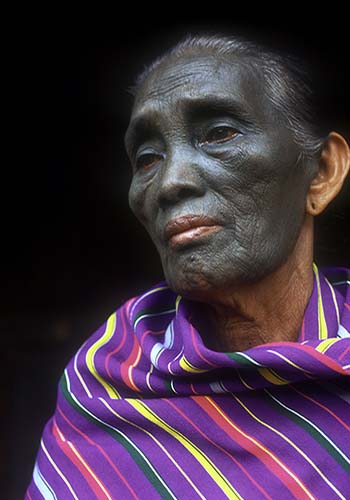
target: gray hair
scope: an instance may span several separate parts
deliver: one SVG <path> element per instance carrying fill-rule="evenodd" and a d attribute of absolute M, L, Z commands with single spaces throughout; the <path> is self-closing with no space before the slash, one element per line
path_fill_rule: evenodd
<path fill-rule="evenodd" d="M 318 157 L 326 136 L 319 129 L 313 105 L 313 95 L 308 74 L 300 61 L 286 54 L 281 55 L 277 51 L 269 49 L 258 43 L 238 37 L 230 37 L 218 35 L 205 35 L 193 36 L 189 35 L 178 43 L 172 48 L 156 59 L 137 77 L 135 85 L 132 90 L 134 96 L 145 80 L 157 67 L 170 58 L 178 58 L 189 55 L 195 55 L 204 51 L 218 56 L 243 56 L 251 66 L 264 77 L 266 84 L 266 92 L 275 108 L 286 118 L 287 125 L 294 135 L 294 140 L 301 149 L 301 156 L 305 159 L 314 159 Z"/>

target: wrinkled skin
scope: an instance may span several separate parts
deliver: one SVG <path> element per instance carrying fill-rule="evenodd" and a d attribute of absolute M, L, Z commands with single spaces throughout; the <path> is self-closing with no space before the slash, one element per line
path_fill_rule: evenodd
<path fill-rule="evenodd" d="M 292 252 L 304 220 L 306 195 L 311 179 L 310 170 L 301 160 L 300 147 L 295 144 L 292 132 L 288 129 L 286 119 L 274 106 L 265 92 L 264 79 L 247 63 L 237 58 L 229 60 L 202 54 L 167 61 L 151 73 L 138 91 L 126 137 L 127 148 L 133 168 L 133 177 L 129 194 L 130 208 L 148 231 L 160 255 L 166 280 L 174 291 L 195 300 L 212 301 L 218 291 L 259 281 L 281 266 Z M 220 230 L 182 246 L 172 247 L 164 237 L 164 228 L 170 220 L 188 214 L 208 215 L 215 218 L 220 226 Z"/>

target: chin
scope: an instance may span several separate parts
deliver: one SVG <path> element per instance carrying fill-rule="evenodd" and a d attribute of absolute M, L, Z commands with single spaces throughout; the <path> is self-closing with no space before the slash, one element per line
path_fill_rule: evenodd
<path fill-rule="evenodd" d="M 275 259 L 271 258 L 253 260 L 252 258 L 221 263 L 214 258 L 209 261 L 202 261 L 195 259 L 189 259 L 174 266 L 163 267 L 166 280 L 171 289 L 176 293 L 193 300 L 204 301 L 215 301 L 215 297 L 223 291 L 256 284 L 260 282 L 276 271 L 284 264 L 288 257 Z"/>

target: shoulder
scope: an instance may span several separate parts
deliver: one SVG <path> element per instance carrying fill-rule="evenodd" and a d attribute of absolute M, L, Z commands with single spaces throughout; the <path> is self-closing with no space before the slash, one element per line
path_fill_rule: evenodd
<path fill-rule="evenodd" d="M 175 307 L 176 295 L 165 282 L 160 282 L 136 296 L 130 298 L 122 304 L 119 308 L 112 312 L 93 334 L 87 339 L 67 364 L 62 380 L 68 388 L 75 393 L 84 392 L 88 398 L 105 396 L 107 394 L 111 397 L 117 393 L 121 396 L 126 396 L 133 389 L 130 381 L 129 370 L 137 361 L 138 369 L 144 372 L 150 370 L 150 359 L 141 351 L 148 329 L 148 320 L 156 319 L 159 325 L 163 322 L 169 322 L 169 316 L 163 315 L 159 312 L 168 309 L 172 304 L 172 312 Z"/>

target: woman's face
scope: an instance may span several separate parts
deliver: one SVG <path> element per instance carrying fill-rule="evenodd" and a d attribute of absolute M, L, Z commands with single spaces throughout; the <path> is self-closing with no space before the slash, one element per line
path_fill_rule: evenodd
<path fill-rule="evenodd" d="M 159 252 L 166 279 L 172 289 L 190 298 L 198 298 L 207 292 L 258 281 L 279 267 L 292 252 L 304 219 L 306 195 L 310 178 L 305 167 L 299 162 L 301 150 L 294 141 L 285 116 L 274 107 L 266 93 L 264 78 L 245 61 L 237 57 L 229 61 L 215 56 L 188 56 L 164 62 L 147 77 L 137 94 L 126 138 L 127 149 L 133 169 L 133 176 L 129 194 L 130 207 L 148 232 Z"/>

